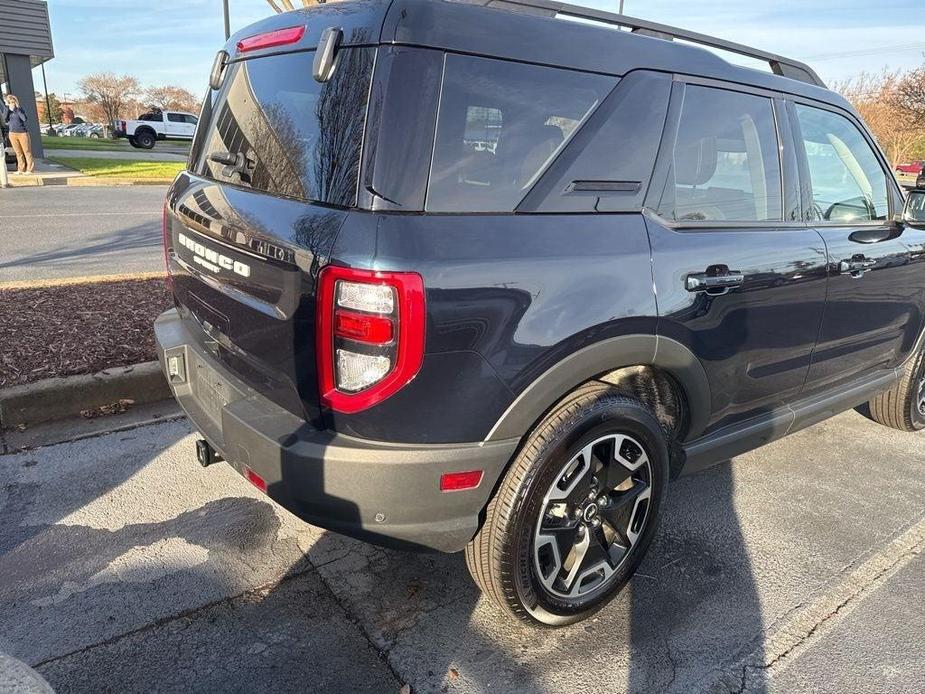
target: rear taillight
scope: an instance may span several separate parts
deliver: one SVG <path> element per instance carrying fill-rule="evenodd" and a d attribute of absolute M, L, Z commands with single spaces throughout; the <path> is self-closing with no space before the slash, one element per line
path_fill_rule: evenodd
<path fill-rule="evenodd" d="M 127 128 L 126 121 L 122 120 L 120 123 L 121 128 L 121 132 L 126 133 L 127 133 Z"/>
<path fill-rule="evenodd" d="M 296 26 L 272 31 L 248 37 L 238 41 L 236 45 L 239 52 L 246 52 L 293 44 L 301 40 L 305 32 L 305 26 Z"/>
<path fill-rule="evenodd" d="M 394 394 L 416 376 L 423 360 L 425 329 L 425 298 L 422 278 L 418 274 L 360 270 L 329 265 L 320 272 L 317 311 L 317 346 L 319 381 L 323 404 L 338 412 L 353 413 L 369 408 Z"/>
<path fill-rule="evenodd" d="M 165 200 L 162 213 L 162 238 L 164 258 L 166 270 L 166 281 L 168 289 L 172 289 L 172 278 L 170 264 L 170 246 L 171 242 L 170 233 L 169 208 L 167 201 Z"/>

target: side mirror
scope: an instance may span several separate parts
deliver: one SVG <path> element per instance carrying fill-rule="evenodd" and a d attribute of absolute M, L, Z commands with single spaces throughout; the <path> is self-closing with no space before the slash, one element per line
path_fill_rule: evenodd
<path fill-rule="evenodd" d="M 912 227 L 925 228 L 925 189 L 916 189 L 910 191 L 907 195 L 902 218 L 903 223 Z"/>

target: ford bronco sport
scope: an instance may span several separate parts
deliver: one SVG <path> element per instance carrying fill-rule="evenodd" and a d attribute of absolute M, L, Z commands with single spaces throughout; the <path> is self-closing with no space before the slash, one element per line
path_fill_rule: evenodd
<path fill-rule="evenodd" d="M 529 622 L 558 626 L 583 619 L 609 601 L 628 582 L 654 536 L 670 478 L 735 456 L 868 401 L 873 419 L 905 432 L 925 428 L 922 334 L 925 304 L 925 235 L 920 192 L 903 217 L 904 198 L 890 167 L 857 113 L 807 66 L 769 53 L 645 21 L 543 0 L 353 0 L 281 14 L 238 32 L 217 56 L 188 166 L 169 191 L 164 212 L 164 247 L 176 306 L 155 322 L 161 362 L 175 395 L 203 437 L 197 449 L 202 464 L 224 460 L 285 507 L 309 522 L 373 542 L 464 553 L 475 582 L 510 613 Z M 719 55 L 724 50 L 764 64 L 766 70 L 736 66 Z"/>

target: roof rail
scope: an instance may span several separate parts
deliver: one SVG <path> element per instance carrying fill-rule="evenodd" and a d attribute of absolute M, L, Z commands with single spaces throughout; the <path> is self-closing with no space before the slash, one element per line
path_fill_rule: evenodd
<path fill-rule="evenodd" d="M 463 2 L 545 16 L 563 15 L 598 22 L 628 29 L 635 33 L 668 40 L 678 39 L 700 45 L 722 50 L 767 62 L 774 74 L 825 88 L 825 84 L 815 71 L 805 63 L 711 36 L 649 21 L 609 12 L 550 0 L 460 0 Z"/>

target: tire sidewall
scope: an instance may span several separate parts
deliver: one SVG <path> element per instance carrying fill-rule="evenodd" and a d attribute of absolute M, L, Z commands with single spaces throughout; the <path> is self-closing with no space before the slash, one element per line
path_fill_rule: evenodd
<path fill-rule="evenodd" d="M 140 148 L 145 149 L 153 149 L 156 141 L 154 136 L 147 132 L 144 132 L 136 136 L 136 140 Z"/>
<path fill-rule="evenodd" d="M 582 410 L 578 414 L 560 425 L 560 430 L 551 442 L 540 451 L 524 479 L 513 510 L 514 528 L 510 536 L 512 540 L 511 554 L 514 565 L 510 574 L 519 600 L 534 619 L 546 625 L 561 626 L 585 619 L 605 605 L 623 588 L 642 560 L 658 526 L 660 512 L 667 490 L 669 453 L 665 438 L 655 417 L 641 405 L 622 398 L 616 399 L 606 396 Z M 645 528 L 606 590 L 589 600 L 569 600 L 550 595 L 541 587 L 533 559 L 533 541 L 543 499 L 567 461 L 589 443 L 604 436 L 615 433 L 630 435 L 644 446 L 650 460 L 652 494 Z"/>
<path fill-rule="evenodd" d="M 925 349 L 918 356 L 914 367 L 911 374 L 911 381 L 908 385 L 909 400 L 908 407 L 908 416 L 913 430 L 918 431 L 925 430 L 925 417 L 918 411 L 918 402 L 919 382 L 925 375 Z"/>

